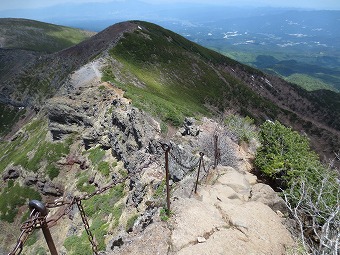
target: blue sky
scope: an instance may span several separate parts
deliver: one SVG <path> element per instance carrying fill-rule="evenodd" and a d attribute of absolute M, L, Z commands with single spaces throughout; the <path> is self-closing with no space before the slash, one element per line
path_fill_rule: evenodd
<path fill-rule="evenodd" d="M 145 0 L 141 0 L 142 2 L 151 3 L 159 5 L 164 4 L 175 3 L 180 4 L 185 2 L 188 3 L 196 4 L 200 3 L 209 4 L 231 5 L 232 6 L 238 5 L 243 6 L 261 6 L 284 7 L 304 8 L 319 9 L 336 10 L 340 10 L 340 0 L 256 0 L 258 1 L 250 0 L 213 0 L 215 1 L 207 0 Z M 1 0 L 0 7 L 0 11 L 12 9 L 32 9 L 51 6 L 56 5 L 74 3 L 82 4 L 83 3 L 95 2 L 99 3 L 119 1 L 122 2 L 127 0 Z"/>

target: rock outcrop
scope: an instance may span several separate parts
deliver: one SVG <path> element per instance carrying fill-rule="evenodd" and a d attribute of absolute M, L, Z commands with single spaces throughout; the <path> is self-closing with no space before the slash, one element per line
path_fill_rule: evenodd
<path fill-rule="evenodd" d="M 16 179 L 20 176 L 21 172 L 21 168 L 17 166 L 11 166 L 9 167 L 3 172 L 2 177 L 4 181 L 8 180 L 9 179 Z"/>
<path fill-rule="evenodd" d="M 109 134 L 110 143 L 116 157 L 124 162 L 126 168 L 131 172 L 137 172 L 141 169 L 147 167 L 147 165 L 152 163 L 151 155 L 156 153 L 158 145 L 157 143 L 159 138 L 158 134 L 160 131 L 159 124 L 153 120 L 150 116 L 137 109 L 129 106 L 127 109 L 115 108 L 112 113 L 112 126 L 114 127 L 114 131 Z"/>

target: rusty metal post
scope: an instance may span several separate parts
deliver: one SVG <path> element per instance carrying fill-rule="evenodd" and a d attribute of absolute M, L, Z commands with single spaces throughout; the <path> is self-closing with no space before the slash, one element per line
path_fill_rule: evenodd
<path fill-rule="evenodd" d="M 35 210 L 39 212 L 44 218 L 44 219 L 41 226 L 44 236 L 48 246 L 51 253 L 51 255 L 58 255 L 55 245 L 52 238 L 51 234 L 47 225 L 45 216 L 47 216 L 48 212 L 48 211 L 45 205 L 41 202 L 37 200 L 31 200 L 29 203 L 29 207 L 31 211 Z"/>
<path fill-rule="evenodd" d="M 199 165 L 198 169 L 196 182 L 195 185 L 195 193 L 197 193 L 197 189 L 199 178 L 200 171 L 201 165 L 201 164 L 203 160 L 204 153 L 202 152 L 199 153 L 200 156 Z"/>
<path fill-rule="evenodd" d="M 218 136 L 216 133 L 214 136 L 214 151 L 215 149 L 214 154 L 215 154 L 214 157 L 214 169 L 217 167 L 218 153 L 219 155 L 218 150 Z"/>
<path fill-rule="evenodd" d="M 168 159 L 168 155 L 170 150 L 170 146 L 166 144 L 162 144 L 162 148 L 165 152 L 165 162 L 166 180 L 166 184 L 167 202 L 167 215 L 170 216 L 170 193 L 169 178 L 169 174 Z"/>

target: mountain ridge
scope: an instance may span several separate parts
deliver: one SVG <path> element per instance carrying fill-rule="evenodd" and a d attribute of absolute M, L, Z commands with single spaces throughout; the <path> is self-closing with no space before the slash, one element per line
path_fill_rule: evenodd
<path fill-rule="evenodd" d="M 0 18 L 0 31 L 1 35 L 0 40 L 0 48 L 11 49 L 17 49 L 28 50 L 46 53 L 53 53 L 76 44 L 92 36 L 97 33 L 84 30 L 47 23 L 28 19 L 8 18 Z"/>
<path fill-rule="evenodd" d="M 130 68 L 137 79 L 141 80 L 145 84 L 149 84 L 145 90 L 150 96 L 150 91 L 157 92 L 156 95 L 173 100 L 170 108 L 177 108 L 184 112 L 188 112 L 184 103 L 206 112 L 204 104 L 213 105 L 221 110 L 229 108 L 237 111 L 244 115 L 249 115 L 259 121 L 279 118 L 287 125 L 300 129 L 311 129 L 304 131 L 313 137 L 317 142 L 312 141 L 316 149 L 319 143 L 323 148 L 329 144 L 326 155 L 330 156 L 338 144 L 337 139 L 339 135 L 340 119 L 338 108 L 340 93 L 307 92 L 274 76 L 268 75 L 251 67 L 243 65 L 220 54 L 191 42 L 176 34 L 151 23 L 138 21 L 128 21 L 113 25 L 92 37 L 76 45 L 55 53 L 41 56 L 28 67 L 23 67 L 16 76 L 6 79 L 1 75 L 2 89 L 1 102 L 17 101 L 15 97 L 25 102 L 24 106 L 33 106 L 39 109 L 40 101 L 46 97 L 51 97 L 68 78 L 69 74 L 81 66 L 101 56 L 105 56 L 107 64 L 112 67 L 113 59 L 118 57 L 125 67 L 119 71 L 121 73 Z M 175 99 L 176 93 L 173 89 L 178 90 L 189 99 Z M 139 70 L 143 70 L 150 77 L 143 77 Z M 117 82 L 131 83 L 128 78 Z M 173 84 L 173 88 L 169 90 L 167 84 Z M 331 106 L 327 102 L 327 98 L 331 98 Z M 324 149 L 318 148 L 319 153 Z M 326 133 L 332 134 L 328 138 Z M 128 94 L 130 88 L 126 87 Z M 194 86 L 189 84 L 195 82 Z M 191 78 L 187 80 L 186 76 Z"/>

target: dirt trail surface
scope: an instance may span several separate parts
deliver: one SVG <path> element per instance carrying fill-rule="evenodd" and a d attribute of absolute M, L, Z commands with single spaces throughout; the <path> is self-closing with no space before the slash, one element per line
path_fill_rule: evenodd
<path fill-rule="evenodd" d="M 283 225 L 284 218 L 281 213 L 270 208 L 279 208 L 283 206 L 283 202 L 269 186 L 257 183 L 256 176 L 244 171 L 238 171 L 230 167 L 219 167 L 210 173 L 207 179 L 201 181 L 207 183 L 199 186 L 197 194 L 193 194 L 193 184 L 194 176 L 187 176 L 175 189 L 172 195 L 172 215 L 168 222 L 161 222 L 158 217 L 154 223 L 148 226 L 142 235 L 131 238 L 128 243 L 110 254 L 157 254 L 180 255 L 207 255 L 228 254 L 232 255 L 243 254 L 276 254 L 287 254 L 287 250 L 294 246 L 294 242 L 289 232 Z"/>

